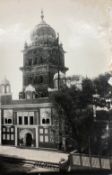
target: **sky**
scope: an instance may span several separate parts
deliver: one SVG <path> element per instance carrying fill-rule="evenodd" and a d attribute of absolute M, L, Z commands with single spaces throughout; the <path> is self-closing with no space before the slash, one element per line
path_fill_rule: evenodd
<path fill-rule="evenodd" d="M 19 69 L 23 64 L 23 55 L 22 51 L 26 40 L 30 44 L 30 37 L 31 33 L 36 25 L 40 23 L 40 14 L 42 8 L 44 12 L 44 17 L 45 21 L 53 27 L 60 37 L 60 43 L 62 43 L 65 51 L 66 51 L 65 58 L 65 63 L 69 70 L 66 75 L 71 75 L 78 74 L 92 78 L 112 69 L 112 0 L 48 0 L 0 0 L 0 81 L 6 77 L 10 82 L 13 95 L 14 99 L 18 97 L 18 93 L 22 90 L 22 73 Z"/>

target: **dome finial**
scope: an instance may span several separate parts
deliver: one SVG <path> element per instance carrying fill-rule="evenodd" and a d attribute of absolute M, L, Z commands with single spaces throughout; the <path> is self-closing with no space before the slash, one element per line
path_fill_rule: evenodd
<path fill-rule="evenodd" d="M 43 22 L 44 17 L 43 8 L 41 11 L 41 18 Z"/>

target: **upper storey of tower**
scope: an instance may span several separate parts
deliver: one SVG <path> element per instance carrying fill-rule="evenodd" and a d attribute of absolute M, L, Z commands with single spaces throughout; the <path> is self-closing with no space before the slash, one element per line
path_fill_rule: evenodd
<path fill-rule="evenodd" d="M 48 44 L 52 43 L 51 44 L 55 42 L 56 38 L 56 34 L 54 29 L 49 25 L 45 22 L 44 18 L 43 11 L 41 11 L 41 22 L 37 25 L 35 27 L 31 35 L 31 38 L 32 44 L 37 45 L 41 45 Z"/>
<path fill-rule="evenodd" d="M 23 53 L 23 67 L 19 68 L 22 70 L 23 74 L 23 89 L 25 89 L 29 84 L 33 86 L 35 89 L 37 94 L 45 94 L 43 93 L 44 89 L 46 94 L 47 91 L 48 86 L 49 87 L 53 87 L 54 86 L 54 82 L 53 78 L 55 73 L 59 70 L 64 73 L 68 70 L 65 66 L 64 56 L 65 52 L 64 52 L 62 44 L 59 43 L 59 36 L 56 36 L 56 33 L 54 29 L 44 21 L 44 18 L 43 11 L 41 11 L 41 21 L 34 29 L 31 35 L 31 44 L 29 44 L 25 43 L 25 45 Z"/>
<path fill-rule="evenodd" d="M 54 29 L 44 21 L 44 18 L 43 11 L 41 11 L 41 22 L 37 25 L 35 27 L 31 35 L 31 43 L 29 44 L 25 43 L 23 53 L 24 53 L 23 64 L 23 68 L 21 68 L 21 71 L 24 67 L 25 69 L 28 67 L 32 68 L 32 66 L 39 66 L 45 64 L 51 64 L 55 66 L 58 66 L 58 64 L 63 68 L 65 67 L 64 58 L 65 51 L 63 49 L 63 45 L 59 43 L 59 36 L 56 36 L 56 33 Z M 60 62 L 59 60 L 60 58 Z"/>

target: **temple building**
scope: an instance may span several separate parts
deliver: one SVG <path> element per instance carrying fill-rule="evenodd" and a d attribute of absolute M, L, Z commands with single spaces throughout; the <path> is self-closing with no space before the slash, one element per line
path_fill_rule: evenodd
<path fill-rule="evenodd" d="M 10 83 L 6 78 L 1 82 L 0 87 L 0 113 L 1 117 L 0 124 L 0 144 L 5 145 L 12 145 L 21 147 L 44 148 L 53 148 L 58 149 L 60 144 L 59 131 L 59 116 L 57 115 L 55 107 L 50 100 L 49 93 L 48 89 L 57 89 L 65 84 L 65 75 L 68 68 L 65 67 L 64 55 L 65 53 L 62 44 L 59 43 L 59 37 L 53 28 L 45 22 L 43 12 L 41 12 L 41 22 L 37 25 L 35 27 L 31 35 L 31 44 L 25 43 L 23 51 L 23 66 L 19 69 L 22 71 L 23 81 L 23 85 L 22 90 L 19 94 L 19 100 L 13 100 L 12 95 Z"/>

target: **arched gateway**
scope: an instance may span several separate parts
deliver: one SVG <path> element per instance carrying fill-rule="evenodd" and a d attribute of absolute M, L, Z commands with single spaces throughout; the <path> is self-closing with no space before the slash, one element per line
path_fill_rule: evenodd
<path fill-rule="evenodd" d="M 32 144 L 32 135 L 29 133 L 27 133 L 26 136 L 26 146 L 31 146 Z"/>
<path fill-rule="evenodd" d="M 32 131 L 29 129 L 22 129 L 19 135 L 19 140 L 18 145 L 21 146 L 26 146 L 30 147 L 34 146 L 34 140 L 33 142 L 34 138 L 34 134 L 33 131 Z"/>

